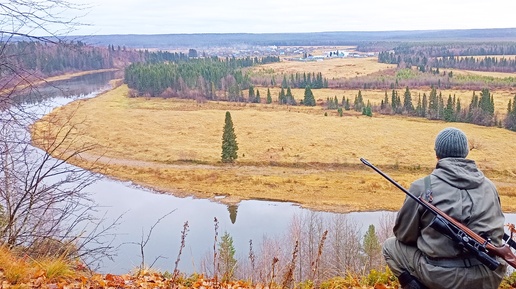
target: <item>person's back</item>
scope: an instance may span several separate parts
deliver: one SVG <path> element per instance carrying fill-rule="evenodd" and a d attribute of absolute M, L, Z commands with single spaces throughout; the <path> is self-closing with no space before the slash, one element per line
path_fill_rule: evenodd
<path fill-rule="evenodd" d="M 493 272 L 475 258 L 462 250 L 458 245 L 429 226 L 435 216 L 427 212 L 412 199 L 408 197 L 398 213 L 394 229 L 395 237 L 384 242 L 383 252 L 389 266 L 400 279 L 400 283 L 409 283 L 412 275 L 429 288 L 497 288 L 506 270 L 506 263 L 500 259 L 502 265 Z M 502 244 L 504 218 L 495 186 L 477 167 L 474 161 L 465 158 L 469 151 L 466 137 L 459 129 L 449 128 L 440 132 L 436 140 L 435 150 L 438 160 L 436 168 L 429 176 L 415 181 L 408 190 L 415 195 L 423 197 L 445 213 L 459 221 L 478 234 L 498 245 Z M 403 284 L 407 288 L 418 288 Z"/>

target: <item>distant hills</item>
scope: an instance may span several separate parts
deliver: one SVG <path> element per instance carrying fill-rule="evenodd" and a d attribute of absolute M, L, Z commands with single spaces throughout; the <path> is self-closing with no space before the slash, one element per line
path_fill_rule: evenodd
<path fill-rule="evenodd" d="M 422 30 L 410 31 L 336 32 L 294 33 L 266 33 L 262 34 L 242 33 L 233 33 L 185 34 L 171 34 L 139 35 L 135 34 L 123 35 L 101 35 L 68 37 L 93 45 L 100 46 L 114 45 L 132 48 L 155 48 L 160 49 L 183 48 L 201 48 L 244 45 L 257 46 L 295 46 L 318 45 L 357 45 L 369 42 L 443 42 L 460 41 L 495 42 L 516 41 L 516 28 L 501 28 L 499 29 L 478 29 L 456 30 Z"/>

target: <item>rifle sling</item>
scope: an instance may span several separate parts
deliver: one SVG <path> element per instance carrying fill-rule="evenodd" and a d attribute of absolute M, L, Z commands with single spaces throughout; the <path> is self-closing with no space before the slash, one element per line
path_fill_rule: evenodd
<path fill-rule="evenodd" d="M 428 264 L 435 266 L 446 268 L 467 268 L 478 265 L 483 263 L 475 257 L 466 257 L 444 258 L 435 258 L 428 256 L 424 255 L 425 259 Z M 423 195 L 429 203 L 433 199 L 432 195 L 431 186 L 431 182 L 430 175 L 427 175 L 424 179 L 424 183 L 425 187 Z"/>

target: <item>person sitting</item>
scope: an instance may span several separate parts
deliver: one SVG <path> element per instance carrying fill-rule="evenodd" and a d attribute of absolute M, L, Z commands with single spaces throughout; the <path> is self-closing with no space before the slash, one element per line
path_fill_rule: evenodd
<path fill-rule="evenodd" d="M 434 216 L 411 198 L 407 197 L 397 215 L 393 230 L 395 236 L 386 240 L 383 245 L 382 251 L 388 266 L 398 278 L 403 289 L 422 288 L 447 289 L 460 288 L 493 289 L 498 288 L 507 269 L 507 264 L 503 259 L 496 257 L 501 264 L 496 270 L 491 270 L 463 249 L 459 245 L 430 226 Z M 435 140 L 436 167 L 429 176 L 414 181 L 408 190 L 415 196 L 420 196 L 485 239 L 489 239 L 496 247 L 502 245 L 505 219 L 501 207 L 499 196 L 495 186 L 476 165 L 475 161 L 466 158 L 469 152 L 468 140 L 464 132 L 456 128 L 448 127 L 439 132 Z"/>

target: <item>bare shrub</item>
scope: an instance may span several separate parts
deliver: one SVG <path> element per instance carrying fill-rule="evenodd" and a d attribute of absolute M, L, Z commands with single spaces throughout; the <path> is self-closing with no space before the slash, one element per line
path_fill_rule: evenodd
<path fill-rule="evenodd" d="M 379 225 L 377 229 L 377 234 L 380 244 L 382 244 L 389 238 L 394 236 L 393 229 L 395 223 L 396 215 L 395 213 L 391 212 L 384 212 L 380 217 L 379 221 Z M 384 257 L 380 257 L 379 260 L 379 264 L 377 269 L 380 269 L 385 268 L 386 264 Z"/>
<path fill-rule="evenodd" d="M 0 206 L 1 210 L 0 235 L 0 244 L 12 248 L 22 247 L 27 254 L 44 256 L 67 253 L 64 257 L 87 258 L 90 265 L 103 257 L 112 255 L 111 237 L 102 242 L 98 239 L 108 236 L 110 230 L 118 221 L 106 225 L 100 218 L 94 216 L 98 206 L 90 199 L 90 193 L 84 190 L 100 177 L 87 169 L 83 169 L 67 164 L 68 160 L 77 157 L 93 148 L 93 144 L 85 143 L 76 150 L 70 151 L 65 140 L 75 143 L 81 140 L 72 133 L 77 129 L 75 125 L 70 123 L 70 118 L 63 120 L 47 119 L 45 124 L 48 129 L 38 131 L 31 140 L 30 126 L 39 117 L 36 113 L 27 109 L 22 105 L 12 103 L 8 110 L 0 112 L 1 118 L 5 120 L 0 129 L 0 168 L 2 172 L 0 176 Z M 42 149 L 31 146 L 34 139 Z"/>
<path fill-rule="evenodd" d="M 186 244 L 185 240 L 186 238 L 187 232 L 189 231 L 188 227 L 189 229 L 188 221 L 186 221 L 183 226 L 183 230 L 181 232 L 181 243 L 177 258 L 174 264 L 174 268 L 173 273 L 172 280 L 175 282 L 179 276 L 178 264 L 179 264 L 182 252 Z"/>
<path fill-rule="evenodd" d="M 352 276 L 361 276 L 368 274 L 367 270 L 372 269 L 383 271 L 385 264 L 380 255 L 366 255 L 362 243 L 364 234 L 356 221 L 343 214 L 326 215 L 318 212 L 307 211 L 292 217 L 288 230 L 283 236 L 264 236 L 256 250 L 252 239 L 249 243 L 249 253 L 239 255 L 237 270 L 232 278 L 239 280 L 247 280 L 252 283 L 272 287 L 290 288 L 304 282 L 310 282 L 311 286 L 318 287 L 321 281 Z M 208 276 L 213 276 L 215 283 L 220 270 L 217 264 L 218 252 L 214 246 L 213 253 L 207 253 L 201 264 L 201 271 Z M 391 229 L 395 214 L 386 213 L 380 217 L 379 231 L 375 234 L 379 244 L 392 234 Z M 370 265 L 363 265 L 369 260 Z"/>
<path fill-rule="evenodd" d="M 324 265 L 326 269 L 325 274 L 325 278 L 330 278 L 336 276 L 344 276 L 349 273 L 356 273 L 360 271 L 361 266 L 359 258 L 360 253 L 360 229 L 357 223 L 352 221 L 345 215 L 336 215 L 331 218 L 329 228 L 329 235 L 327 243 L 327 249 L 325 252 L 325 256 L 326 256 Z"/>
<path fill-rule="evenodd" d="M 322 213 L 312 212 L 308 212 L 293 216 L 288 231 L 285 235 L 272 238 L 264 236 L 258 250 L 252 252 L 252 261 L 240 261 L 239 270 L 235 277 L 254 281 L 260 284 L 276 284 L 281 287 L 287 288 L 291 285 L 310 280 L 317 284 L 320 280 L 362 272 L 360 245 L 361 238 L 360 229 L 356 223 L 348 219 L 346 215 L 335 215 L 328 217 Z"/>
<path fill-rule="evenodd" d="M 130 98 L 131 96 L 132 98 L 136 97 L 139 97 L 139 95 L 138 91 L 134 89 L 130 89 L 128 94 Z"/>
<path fill-rule="evenodd" d="M 124 83 L 123 79 L 116 79 L 112 81 L 111 80 L 111 84 L 112 88 L 116 88 L 124 84 Z"/>
<path fill-rule="evenodd" d="M 396 215 L 395 213 L 391 212 L 383 212 L 379 219 L 379 225 L 377 229 L 377 233 L 380 243 L 382 243 L 387 239 L 394 236 L 393 229 L 395 223 Z"/>

